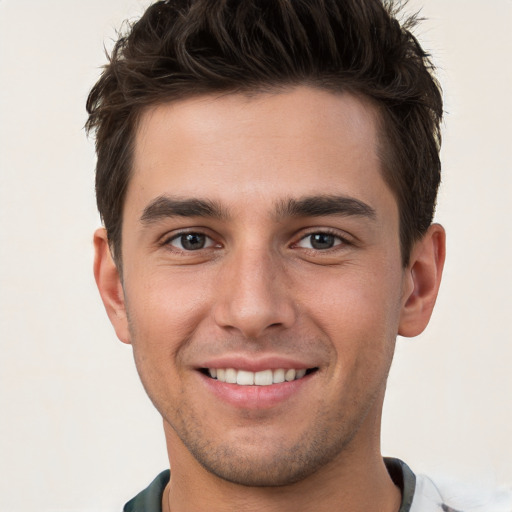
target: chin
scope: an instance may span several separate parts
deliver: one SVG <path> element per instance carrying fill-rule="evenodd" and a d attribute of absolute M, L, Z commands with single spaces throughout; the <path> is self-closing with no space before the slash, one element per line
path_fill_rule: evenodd
<path fill-rule="evenodd" d="M 276 456 L 268 461 L 240 455 L 232 455 L 220 460 L 214 460 L 210 457 L 206 460 L 199 460 L 202 466 L 210 473 L 225 481 L 248 487 L 278 487 L 292 485 L 307 478 L 326 463 L 321 460 L 301 460 L 292 454 Z"/>
<path fill-rule="evenodd" d="M 291 485 L 306 479 L 342 455 L 353 437 L 339 430 L 335 435 L 317 430 L 318 435 L 314 435 L 309 431 L 303 434 L 294 442 L 290 442 L 290 438 L 270 439 L 267 431 L 262 437 L 258 437 L 256 432 L 250 439 L 239 439 L 219 444 L 199 442 L 184 442 L 192 456 L 210 473 L 226 481 L 239 485 L 254 487 L 275 487 Z"/>

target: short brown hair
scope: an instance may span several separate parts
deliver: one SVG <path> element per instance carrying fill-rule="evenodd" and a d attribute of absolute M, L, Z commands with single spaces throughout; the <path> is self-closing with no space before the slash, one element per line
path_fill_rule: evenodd
<path fill-rule="evenodd" d="M 417 21 L 414 16 L 399 24 L 394 3 L 378 0 L 168 0 L 155 3 L 118 39 L 101 76 L 89 94 L 87 131 L 96 130 L 96 187 L 97 203 L 117 264 L 121 263 L 121 235 L 123 203 L 131 172 L 134 136 L 140 114 L 148 106 L 213 92 L 252 92 L 298 85 L 308 85 L 335 92 L 347 91 L 370 98 L 377 107 L 380 114 L 381 157 L 384 177 L 396 197 L 400 214 L 400 236 L 403 264 L 407 265 L 412 244 L 425 233 L 432 221 L 440 178 L 440 124 L 442 117 L 442 98 L 430 59 L 410 31 Z"/>

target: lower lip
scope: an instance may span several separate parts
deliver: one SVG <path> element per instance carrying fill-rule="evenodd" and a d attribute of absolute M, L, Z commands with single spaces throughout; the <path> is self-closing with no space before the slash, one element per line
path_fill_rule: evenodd
<path fill-rule="evenodd" d="M 312 379 L 316 372 L 314 372 L 294 381 L 264 386 L 244 386 L 222 382 L 200 373 L 201 378 L 206 386 L 216 397 L 232 406 L 245 409 L 257 410 L 258 409 L 268 409 L 276 406 L 292 398 Z"/>

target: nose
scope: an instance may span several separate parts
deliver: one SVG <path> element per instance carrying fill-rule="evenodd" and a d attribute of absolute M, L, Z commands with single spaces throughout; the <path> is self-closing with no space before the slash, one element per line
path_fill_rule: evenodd
<path fill-rule="evenodd" d="M 256 339 L 272 331 L 291 327 L 296 319 L 296 312 L 292 295 L 292 289 L 283 263 L 278 255 L 273 255 L 269 249 L 251 249 L 233 252 L 223 263 L 222 269 L 218 275 L 218 282 L 215 305 L 213 309 L 214 320 L 221 328 L 239 332 L 248 339 Z"/>

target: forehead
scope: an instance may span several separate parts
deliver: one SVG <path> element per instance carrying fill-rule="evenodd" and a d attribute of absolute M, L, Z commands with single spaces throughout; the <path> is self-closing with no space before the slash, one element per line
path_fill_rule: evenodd
<path fill-rule="evenodd" d="M 338 194 L 352 196 L 370 202 L 384 191 L 389 193 L 381 175 L 381 164 L 378 156 L 377 111 L 370 102 L 347 93 L 336 94 L 309 87 L 299 87 L 285 91 L 252 95 L 234 94 L 202 96 L 152 107 L 142 114 L 136 133 L 133 172 L 126 199 L 125 208 L 135 197 L 141 204 L 164 194 L 175 196 L 209 198 L 233 205 L 275 203 L 285 198 L 319 194 Z"/>

